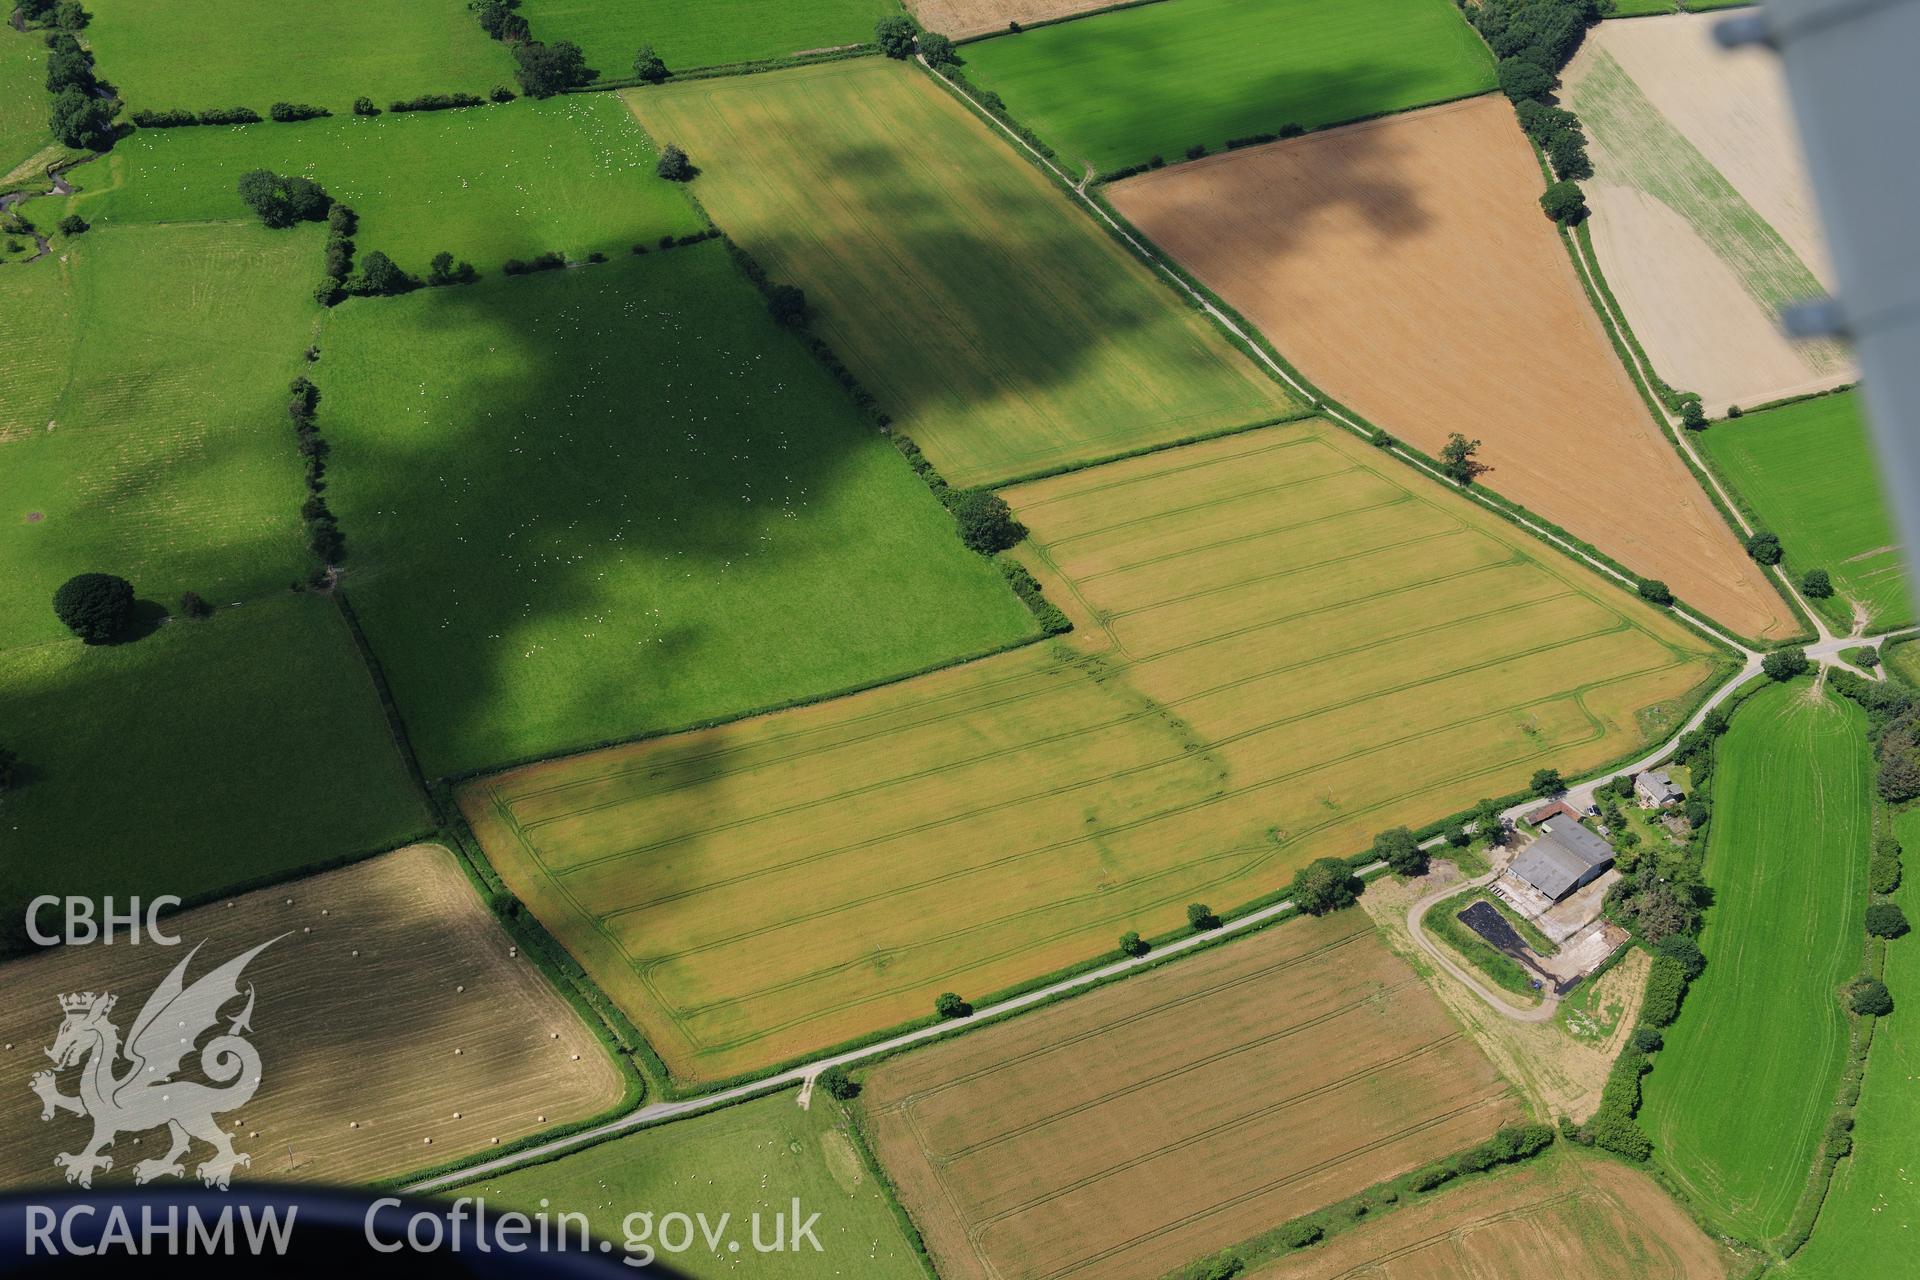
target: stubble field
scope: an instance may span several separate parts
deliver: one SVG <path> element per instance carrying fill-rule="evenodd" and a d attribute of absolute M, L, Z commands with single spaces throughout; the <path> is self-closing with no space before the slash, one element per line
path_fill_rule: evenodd
<path fill-rule="evenodd" d="M 1736 1257 L 1710 1240 L 1650 1177 L 1612 1161 L 1564 1155 L 1542 1159 L 1433 1196 L 1311 1250 L 1250 1271 L 1248 1280 L 1328 1280 L 1361 1276 L 1371 1280 L 1451 1280 L 1508 1275 L 1566 1275 L 1588 1280 L 1718 1280 L 1735 1272 Z"/>
<path fill-rule="evenodd" d="M 815 312 L 815 330 L 848 362 L 902 431 L 915 438 L 955 486 L 990 484 L 1285 416 L 1299 407 L 1171 293 L 929 76 L 884 58 L 631 91 L 627 100 L 657 142 L 683 145 L 699 167 L 698 196 L 717 222 L 758 258 L 774 279 L 803 285 Z"/>
<path fill-rule="evenodd" d="M 1152 173 L 1108 188 L 1123 215 L 1253 322 L 1310 380 L 1385 430 L 1435 454 L 1455 430 L 1484 443 L 1479 459 L 1494 468 L 1484 482 L 1643 575 L 1666 581 L 1682 600 L 1744 636 L 1785 637 L 1800 629 L 1783 599 L 1750 559 L 1641 401 L 1615 355 L 1554 230 L 1538 211 L 1541 172 L 1504 99 L 1485 98 L 1235 153 Z"/>
<path fill-rule="evenodd" d="M 263 115 L 274 101 L 306 102 L 344 114 L 357 96 L 368 95 L 384 108 L 392 99 L 455 91 L 481 94 L 513 79 L 513 61 L 503 45 L 488 38 L 463 0 L 413 0 L 399 5 L 375 0 L 304 0 L 297 5 L 241 0 L 86 0 L 93 20 L 83 33 L 105 77 L 114 83 L 131 109 L 251 107 Z"/>
<path fill-rule="evenodd" d="M 1083 163 L 1103 172 L 1158 156 L 1175 163 L 1195 143 L 1217 151 L 1231 138 L 1275 133 L 1289 123 L 1310 129 L 1481 92 L 1494 87 L 1493 58 L 1449 0 L 1352 0 L 1330 5 L 1311 0 L 1166 0 L 972 44 L 963 51 L 968 78 L 1002 96 L 1010 113 L 1060 152 L 1065 167 L 1077 173 Z"/>
<path fill-rule="evenodd" d="M 460 800 L 493 861 L 512 886 L 640 1025 L 677 1074 L 705 1080 L 753 1069 L 926 1014 L 943 988 L 975 998 L 1103 953 L 1122 930 L 1169 931 L 1196 897 L 1223 909 L 1278 889 L 1312 856 L 1357 852 L 1377 829 L 1430 820 L 1523 785 L 1535 766 L 1596 766 L 1667 730 L 1712 666 L 1689 634 L 1619 591 L 1540 553 L 1525 536 L 1322 423 L 1249 433 L 1020 486 L 1006 495 L 1036 540 L 1027 558 L 1081 629 L 1073 637 L 831 703 L 519 770 L 467 786 Z"/>
<path fill-rule="evenodd" d="M 1590 133 L 1596 178 L 1586 184 L 1596 256 L 1636 333 L 1665 381 L 1702 395 L 1710 412 L 1833 385 L 1856 376 L 1846 350 L 1836 343 L 1789 343 L 1778 330 L 1779 307 L 1829 292 L 1832 276 L 1777 57 L 1761 49 L 1728 52 L 1711 41 L 1712 18 L 1682 14 L 1648 21 L 1604 24 L 1593 32 L 1565 74 L 1565 97 Z"/>
<path fill-rule="evenodd" d="M 320 423 L 333 447 L 330 498 L 350 541 L 350 596 L 390 682 L 426 774 L 444 777 L 826 694 L 1018 643 L 1036 628 L 992 564 L 960 543 L 949 514 L 787 330 L 778 325 L 716 241 L 641 257 L 388 299 L 352 299 L 327 314 Z"/>
<path fill-rule="evenodd" d="M 1848 1026 L 1838 990 L 1861 965 L 1873 763 L 1861 711 L 1834 695 L 1810 698 L 1803 683 L 1763 689 L 1740 708 L 1716 754 L 1714 819 L 1703 873 L 1716 898 L 1699 941 L 1709 966 L 1692 986 L 1645 1086 L 1641 1123 L 1655 1143 L 1655 1161 L 1684 1188 L 1712 1226 L 1748 1241 L 1770 1241 L 1785 1231 L 1819 1150 L 1847 1052 Z"/>
<path fill-rule="evenodd" d="M 1852 630 L 1856 606 L 1865 613 L 1875 631 L 1902 625 L 1914 619 L 1898 534 L 1883 495 L 1880 470 L 1856 391 L 1823 397 L 1719 422 L 1696 441 L 1733 491 L 1752 507 L 1758 525 L 1781 535 L 1790 572 L 1797 576 L 1814 567 L 1828 570 L 1837 594 L 1824 601 L 1814 601 L 1844 633 Z"/>
<path fill-rule="evenodd" d="M 652 246 L 662 235 L 684 236 L 706 225 L 678 186 L 655 176 L 656 152 L 631 116 L 610 94 L 584 94 L 504 105 L 252 126 L 138 131 L 72 177 L 83 192 L 66 205 L 97 225 L 252 218 L 235 190 L 240 175 L 259 167 L 312 178 L 358 214 L 357 251 L 382 251 L 411 273 L 424 275 L 432 255 L 444 250 L 492 275 L 506 259 L 557 251 L 579 260 L 592 251 L 626 253 L 635 242 Z M 316 248 L 300 279 L 318 274 L 320 254 Z"/>
<path fill-rule="evenodd" d="M 0 1144 L 0 1184 L 12 1189 L 56 1183 L 55 1152 L 79 1150 L 91 1124 L 66 1113 L 43 1125 L 38 1100 L 25 1086 L 61 1022 L 56 996 L 80 990 L 118 994 L 113 1020 L 126 1034 L 153 988 L 198 944 L 188 982 L 261 943 L 276 938 L 246 969 L 241 981 L 257 990 L 250 1039 L 260 1054 L 262 1084 L 253 1099 L 221 1121 L 253 1163 L 240 1177 L 336 1184 L 380 1180 L 442 1163 L 609 1109 L 623 1097 L 623 1080 L 595 1038 L 524 957 L 509 958 L 507 939 L 444 848 L 424 844 L 318 877 L 196 909 L 167 923 L 182 945 L 71 948 L 9 963 L 0 973 L 0 1064 L 15 1083 Z M 107 1180 L 126 1184 L 138 1159 L 163 1154 L 164 1133 L 121 1136 Z M 197 1143 L 188 1167 L 200 1161 L 209 1149 Z M 60 1087 L 70 1095 L 76 1084 L 70 1071 Z"/>
<path fill-rule="evenodd" d="M 1408 968 L 1379 944 L 1364 914 L 1291 921 L 1247 940 L 884 1064 L 868 1077 L 859 1105 L 870 1118 L 876 1147 L 944 1277 L 1144 1280 L 1483 1139 L 1520 1111 L 1501 1078 Z"/>

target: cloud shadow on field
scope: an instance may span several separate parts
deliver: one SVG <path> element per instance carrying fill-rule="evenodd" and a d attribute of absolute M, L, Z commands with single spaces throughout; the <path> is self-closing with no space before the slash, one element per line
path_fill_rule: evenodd
<path fill-rule="evenodd" d="M 870 428 L 765 311 L 716 243 L 632 257 L 609 244 L 610 263 L 342 306 L 321 342 L 322 427 L 334 445 L 331 498 L 349 537 L 346 588 L 391 683 L 428 777 L 456 776 L 825 693 L 993 646 L 962 625 L 945 644 L 908 634 L 965 599 L 943 594 L 873 488 Z M 1144 359 L 1173 364 L 1153 372 L 1178 400 L 1189 367 L 1212 379 L 1225 343 L 1159 343 L 1147 330 L 1179 327 L 1187 313 L 1162 284 L 1113 267 L 1104 236 L 1054 188 L 1012 184 L 992 212 L 1010 234 L 997 237 L 919 170 L 948 162 L 909 143 L 880 145 L 798 129 L 787 140 L 830 187 L 856 189 L 884 220 L 885 245 L 823 241 L 798 225 L 742 238 L 775 279 L 802 283 L 874 251 L 893 257 L 888 296 L 858 273 L 851 292 L 808 288 L 823 332 L 905 431 L 923 414 L 1045 401 L 1064 431 L 1087 433 L 1138 404 L 1130 381 Z M 902 373 L 863 346 L 878 325 L 940 329 L 956 359 Z M 1378 182 L 1346 193 L 1385 228 L 1415 228 L 1422 216 L 1406 188 Z M 718 152 L 693 156 L 712 175 L 743 159 Z"/>
<path fill-rule="evenodd" d="M 875 145 L 830 110 L 791 110 L 748 118 L 778 121 L 781 152 L 753 143 L 742 156 L 714 155 L 706 160 L 717 181 L 706 201 L 722 227 L 737 216 L 735 231 L 774 275 L 805 285 L 828 335 L 901 425 L 940 459 L 941 450 L 927 419 L 980 420 L 1003 410 L 1067 437 L 1087 437 L 1086 459 L 1120 451 L 1158 417 L 1200 417 L 1224 384 L 1207 355 L 1178 336 L 1185 307 L 1163 282 L 1116 268 L 1103 226 L 1053 184 L 968 179 L 964 165 L 972 156 L 947 157 L 917 144 Z M 1351 203 L 1385 235 L 1415 234 L 1427 221 L 1409 184 L 1368 174 L 1373 140 L 1365 131 L 1341 153 L 1328 156 L 1327 201 Z M 1399 72 L 1371 66 L 1317 76 L 1284 78 L 1292 92 L 1342 97 L 1375 92 Z M 738 189 L 801 172 L 794 155 L 819 179 L 821 218 L 802 216 L 808 195 L 747 196 Z M 1027 164 L 1031 159 L 995 126 L 982 123 L 991 147 L 1011 149 L 995 163 Z M 699 136 L 699 116 L 687 116 L 681 130 Z M 861 106 L 878 111 L 892 100 L 883 96 Z M 902 130 L 918 120 L 903 107 Z M 959 171 L 927 173 L 953 163 Z M 742 211 L 748 198 L 765 204 Z"/>
<path fill-rule="evenodd" d="M 1031 127 L 1060 152 L 1061 167 L 1074 170 L 1089 162 L 1100 171 L 1146 162 L 1157 152 L 1169 164 L 1178 163 L 1195 143 L 1219 152 L 1229 138 L 1276 133 L 1290 123 L 1315 131 L 1417 108 L 1420 104 L 1476 91 L 1469 81 L 1452 91 L 1435 81 L 1434 67 L 1412 60 L 1358 59 L 1341 66 L 1240 75 L 1236 67 L 1223 72 L 1217 87 L 1184 81 L 1177 90 L 1125 92 L 1117 86 L 1156 86 L 1166 80 L 1165 50 L 1109 28 L 1098 46 L 1088 39 L 1100 26 L 1079 27 L 1075 58 L 1056 61 L 1045 87 L 1060 91 L 1043 102 L 1024 102 L 1026 84 L 1001 84 L 986 71 L 972 77 L 983 88 L 1000 92 L 1012 117 Z M 1075 151 L 1072 125 L 1060 125 L 1060 136 L 1049 136 L 1049 120 L 1073 117 L 1090 95 L 1098 100 L 1098 113 L 1082 129 L 1092 144 L 1117 139 L 1148 139 L 1097 162 Z M 1077 69 L 1099 68 L 1094 89 L 1065 91 Z M 1432 92 L 1409 96 L 1409 84 L 1432 85 Z M 1193 119 L 1194 128 L 1168 123 Z"/>
<path fill-rule="evenodd" d="M 1396 240 L 1424 235 L 1435 224 L 1437 214 L 1424 203 L 1419 166 L 1447 162 L 1448 157 L 1424 155 L 1418 138 L 1393 116 L 1212 156 L 1116 183 L 1112 202 L 1124 213 L 1135 212 L 1140 231 L 1175 243 L 1179 227 L 1229 228 L 1240 240 L 1249 268 L 1317 272 L 1327 270 L 1313 252 L 1312 241 L 1321 227 L 1358 223 L 1383 247 Z M 1222 210 L 1252 210 L 1245 228 L 1230 225 Z"/>
<path fill-rule="evenodd" d="M 320 425 L 332 445 L 329 498 L 348 536 L 345 587 L 393 689 L 428 777 L 455 775 L 728 715 L 881 677 L 994 645 L 966 616 L 977 597 L 952 595 L 956 574 L 981 575 L 985 566 L 960 556 L 944 512 L 792 336 L 780 330 L 716 241 L 560 271 L 346 304 L 330 318 L 314 378 L 321 388 Z M 929 624 L 945 604 L 962 617 Z M 996 577 L 993 603 L 1011 608 Z"/>

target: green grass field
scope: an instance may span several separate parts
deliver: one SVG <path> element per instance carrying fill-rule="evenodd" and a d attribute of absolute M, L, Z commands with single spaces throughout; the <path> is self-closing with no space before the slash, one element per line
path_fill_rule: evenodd
<path fill-rule="evenodd" d="M 315 227 L 277 233 L 238 223 L 95 231 L 61 242 L 61 256 L 6 269 L 7 305 L 0 308 L 0 348 L 6 349 L 8 376 L 0 380 L 0 648 L 66 636 L 47 604 L 57 585 L 78 571 L 109 571 L 129 578 L 141 595 L 170 605 L 188 588 L 220 603 L 279 589 L 311 570 L 299 523 L 301 461 L 285 413 L 287 382 L 299 371 L 320 310 L 309 294 L 323 239 Z"/>
<path fill-rule="evenodd" d="M 1631 17 L 1674 13 L 1678 9 L 1675 0 L 1616 0 L 1614 12 L 1609 16 L 1620 17 Z"/>
<path fill-rule="evenodd" d="M 1916 689 L 1920 689 L 1920 641 L 1907 640 L 1882 646 L 1882 659 L 1891 674 L 1903 680 Z"/>
<path fill-rule="evenodd" d="M 607 79 L 629 77 L 637 48 L 649 42 L 674 71 L 766 59 L 872 41 L 877 19 L 903 12 L 897 0 L 663 0 L 637 0 L 633 3 L 609 4 L 602 0 L 524 0 L 521 10 L 538 40 L 572 40 L 583 48 L 590 66 Z"/>
<path fill-rule="evenodd" d="M 23 901 L 36 894 L 201 895 L 400 843 L 432 827 L 385 725 L 373 686 L 334 607 L 323 599 L 284 595 L 220 612 L 206 622 L 175 622 L 129 644 L 90 648 L 73 639 L 0 650 L 0 726 L 25 767 L 25 779 L 0 798 L 0 916 L 8 939 L 21 930 Z"/>
<path fill-rule="evenodd" d="M 101 225 L 251 217 L 235 191 L 240 174 L 259 167 L 311 176 L 359 214 L 358 249 L 383 251 L 408 270 L 422 274 L 433 254 L 444 249 L 490 273 L 508 259 L 553 250 L 583 258 L 588 251 L 627 252 L 632 244 L 695 231 L 705 224 L 679 187 L 654 175 L 655 152 L 629 112 L 610 94 L 585 94 L 480 108 L 225 129 L 143 130 L 120 142 L 106 159 L 73 175 L 84 191 L 69 202 L 77 212 Z M 319 250 L 307 274 L 317 279 Z"/>
<path fill-rule="evenodd" d="M 40 32 L 23 33 L 0 23 L 0 180 L 11 176 L 14 170 L 53 142 L 46 127 L 50 99 L 44 88 L 43 67 L 46 52 Z"/>
<path fill-rule="evenodd" d="M 1237 352 L 931 77 L 916 68 L 874 58 L 629 92 L 626 97 L 656 140 L 682 144 L 705 170 L 694 190 L 715 220 L 758 258 L 774 278 L 802 284 L 815 309 L 816 328 L 955 485 L 995 484 L 1152 445 L 1211 434 L 1298 412 L 1281 388 Z"/>
<path fill-rule="evenodd" d="M 662 1263 L 697 1280 L 743 1274 L 793 1280 L 859 1275 L 884 1280 L 923 1280 L 924 1273 L 879 1184 L 854 1145 L 844 1108 L 822 1092 L 814 1093 L 809 1110 L 799 1110 L 794 1092 L 785 1092 L 621 1138 L 560 1159 L 466 1187 L 458 1193 L 483 1198 L 492 1213 L 510 1210 L 584 1213 L 594 1234 L 624 1248 L 653 1244 Z M 760 1214 L 760 1241 L 772 1245 L 776 1215 L 786 1215 L 792 1232 L 792 1202 L 798 1198 L 801 1221 L 817 1212 L 818 1251 L 804 1244 L 794 1251 L 760 1252 L 754 1248 L 753 1215 Z M 661 1226 L 667 1214 L 703 1215 L 718 1239 L 712 1249 L 696 1229 L 690 1252 L 665 1252 L 660 1242 L 679 1243 L 679 1225 Z M 651 1221 L 628 1217 L 645 1212 Z"/>
<path fill-rule="evenodd" d="M 569 271 L 344 304 L 330 313 L 319 370 L 322 424 L 334 446 L 332 499 L 353 547 L 349 587 L 430 776 L 452 774 L 817 695 L 1005 645 L 1033 632 L 1031 620 L 987 561 L 962 548 L 945 511 L 797 342 L 776 326 L 717 241 Z"/>
<path fill-rule="evenodd" d="M 1711 1227 L 1753 1242 L 1771 1241 L 1785 1230 L 1815 1160 L 1844 1065 L 1848 1028 L 1837 990 L 1860 967 L 1873 767 L 1862 714 L 1853 704 L 1832 696 L 1809 702 L 1806 681 L 1764 688 L 1741 707 L 1720 746 L 1715 775 L 1715 811 L 1704 875 L 1717 896 L 1700 942 L 1709 966 L 1694 985 L 1645 1086 L 1641 1121 L 1656 1145 L 1655 1161 L 1682 1186 Z"/>
<path fill-rule="evenodd" d="M 1170 0 L 968 44 L 962 51 L 969 78 L 1001 95 L 1010 113 L 1057 149 L 1070 170 L 1087 163 L 1102 172 L 1157 156 L 1175 163 L 1196 143 L 1216 151 L 1230 138 L 1273 133 L 1290 123 L 1312 128 L 1477 93 L 1494 87 L 1492 56 L 1448 0 Z"/>
<path fill-rule="evenodd" d="M 115 84 L 131 109 L 250 107 L 264 115 L 274 101 L 306 102 L 344 113 L 361 94 L 384 106 L 393 99 L 442 92 L 484 93 L 496 85 L 512 83 L 513 62 L 504 47 L 486 36 L 463 0 L 409 0 L 401 5 L 374 0 L 303 0 L 297 5 L 248 0 L 86 0 L 93 20 L 84 33 L 105 78 Z"/>
<path fill-rule="evenodd" d="M 1915 618 L 1894 523 L 1883 499 L 1878 465 L 1855 391 L 1817 398 L 1717 423 L 1698 436 L 1698 443 L 1727 482 L 1754 512 L 1758 524 L 1779 534 L 1786 552 L 1786 563 L 1796 578 L 1808 568 L 1826 568 L 1837 593 L 1818 605 L 1844 632 L 1851 630 L 1854 600 L 1867 610 L 1876 629 L 1906 624 Z"/>
<path fill-rule="evenodd" d="M 1855 1121 L 1853 1154 L 1838 1166 L 1812 1236 L 1783 1272 L 1797 1280 L 1849 1280 L 1883 1274 L 1889 1260 L 1911 1252 L 1915 1230 L 1920 1228 L 1920 1197 L 1916 1194 L 1912 1159 L 1920 1136 L 1920 1022 L 1913 1015 L 1920 1006 L 1920 947 L 1910 938 L 1889 944 L 1884 978 L 1898 1003 L 1894 1014 L 1876 1026 Z M 1920 809 L 1910 809 L 1895 818 L 1894 829 L 1905 850 L 1908 869 L 1920 865 Z M 1906 876 L 1895 898 L 1910 918 L 1920 918 L 1920 877 Z"/>

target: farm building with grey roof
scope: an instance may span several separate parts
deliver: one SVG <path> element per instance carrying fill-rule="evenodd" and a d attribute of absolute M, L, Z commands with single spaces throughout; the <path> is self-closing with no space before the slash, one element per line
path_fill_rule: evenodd
<path fill-rule="evenodd" d="M 1595 833 L 1567 816 L 1554 816 L 1542 824 L 1538 838 L 1515 858 L 1511 870 L 1515 876 L 1555 901 L 1597 878 L 1613 865 L 1615 850 Z"/>

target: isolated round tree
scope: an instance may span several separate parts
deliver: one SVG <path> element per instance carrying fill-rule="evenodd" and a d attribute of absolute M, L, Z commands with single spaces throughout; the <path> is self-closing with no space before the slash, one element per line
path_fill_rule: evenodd
<path fill-rule="evenodd" d="M 687 154 L 676 145 L 668 144 L 662 150 L 656 164 L 656 173 L 660 178 L 671 181 L 689 181 L 694 175 L 694 169 Z"/>
<path fill-rule="evenodd" d="M 53 598 L 54 611 L 62 623 L 88 644 L 100 644 L 111 640 L 123 632 L 131 618 L 134 604 L 133 588 L 127 580 L 111 574 L 87 573 L 71 578 L 57 590 Z"/>
<path fill-rule="evenodd" d="M 1008 504 L 997 494 L 987 490 L 970 490 L 953 502 L 952 511 L 963 542 L 977 552 L 990 555 L 1014 546 L 1026 536 L 1027 530 L 1013 516 Z"/>

